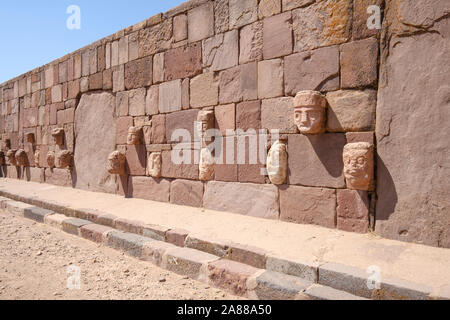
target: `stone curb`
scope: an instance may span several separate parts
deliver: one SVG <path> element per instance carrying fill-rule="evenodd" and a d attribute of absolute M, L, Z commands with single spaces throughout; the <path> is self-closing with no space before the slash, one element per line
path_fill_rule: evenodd
<path fill-rule="evenodd" d="M 89 209 L 74 209 L 52 201 L 43 201 L 33 197 L 24 197 L 0 190 L 0 203 L 2 208 L 14 214 L 23 216 L 26 209 L 31 212 L 37 207 L 43 208 L 53 213 L 44 215 L 43 222 L 75 235 L 97 242 L 100 232 L 88 236 L 85 230 L 84 236 L 80 233 L 89 226 L 97 228 L 93 223 L 97 223 L 99 227 L 109 227 L 102 236 L 102 244 L 121 250 L 130 255 L 160 266 L 169 264 L 163 259 L 166 252 L 174 249 L 191 250 L 217 257 L 216 261 L 202 264 L 197 276 L 199 280 L 240 295 L 254 297 L 260 295 L 272 295 L 274 300 L 283 295 L 293 298 L 293 290 L 287 286 L 283 289 L 286 282 L 278 275 L 272 275 L 273 283 L 268 280 L 269 274 L 258 280 L 254 277 L 260 270 L 294 278 L 317 284 L 296 295 L 295 299 L 328 299 L 333 296 L 344 300 L 362 297 L 369 299 L 410 299 L 414 300 L 449 299 L 448 287 L 435 293 L 432 288 L 398 279 L 387 278 L 382 280 L 380 289 L 368 290 L 367 285 L 368 274 L 363 270 L 349 266 L 335 263 L 324 263 L 320 266 L 317 262 L 295 261 L 276 256 L 262 249 L 227 242 L 211 241 L 190 234 L 185 230 L 170 229 L 162 226 L 146 225 L 140 222 L 121 219 L 113 215 Z M 198 270 L 199 261 L 186 259 L 187 269 Z M 241 284 L 229 287 L 223 279 L 234 279 Z M 127 233 L 115 230 L 117 220 L 120 228 L 141 233 Z M 235 264 L 244 266 L 245 272 L 236 274 L 237 268 Z M 214 263 L 225 264 L 229 267 L 217 267 Z M 246 267 L 253 269 L 253 274 L 248 274 Z M 251 291 L 247 287 L 247 280 L 252 284 Z M 88 220 L 80 219 L 75 217 L 82 217 Z M 246 279 L 243 286 L 242 279 Z"/>
<path fill-rule="evenodd" d="M 37 222 L 44 223 L 45 219 L 46 216 L 54 214 L 54 212 L 49 210 L 44 209 L 37 207 L 34 207 L 30 208 L 25 208 L 24 211 L 24 217 L 33 220 Z"/>

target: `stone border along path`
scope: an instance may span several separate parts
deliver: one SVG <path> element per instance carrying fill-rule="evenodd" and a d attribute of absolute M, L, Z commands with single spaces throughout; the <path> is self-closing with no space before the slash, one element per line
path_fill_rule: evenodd
<path fill-rule="evenodd" d="M 9 212 L 41 223 L 45 223 L 69 233 L 124 252 L 133 257 L 150 262 L 169 271 L 201 281 L 218 288 L 226 290 L 235 295 L 255 299 L 313 299 L 336 300 L 385 299 L 408 299 L 417 300 L 440 299 L 450 299 L 450 294 L 444 291 L 438 296 L 432 294 L 431 288 L 399 279 L 383 279 L 379 290 L 369 290 L 367 286 L 368 274 L 363 270 L 335 263 L 311 264 L 291 261 L 274 257 L 267 257 L 264 250 L 247 246 L 214 242 L 190 236 L 188 231 L 180 229 L 170 229 L 154 225 L 145 225 L 141 222 L 118 218 L 112 215 L 89 209 L 74 209 L 49 201 L 43 201 L 33 197 L 24 197 L 0 190 L 0 207 Z"/>

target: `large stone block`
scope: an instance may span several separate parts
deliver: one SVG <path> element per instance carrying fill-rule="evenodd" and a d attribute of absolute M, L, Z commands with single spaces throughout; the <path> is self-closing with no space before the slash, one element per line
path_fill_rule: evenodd
<path fill-rule="evenodd" d="M 221 131 L 222 136 L 225 136 L 227 130 L 235 130 L 235 105 L 233 104 L 229 104 L 227 105 L 221 105 L 216 107 L 215 110 L 215 119 L 216 123 L 215 128 L 216 128 Z"/>
<path fill-rule="evenodd" d="M 164 144 L 166 141 L 166 122 L 165 115 L 156 115 L 152 117 L 151 136 L 151 143 L 154 144 Z"/>
<path fill-rule="evenodd" d="M 159 113 L 169 113 L 175 111 L 181 110 L 182 108 L 181 100 L 182 96 L 181 85 L 181 80 L 175 80 L 170 82 L 166 82 L 159 85 L 159 93 L 158 97 Z"/>
<path fill-rule="evenodd" d="M 256 22 L 248 26 L 243 27 L 240 31 L 240 46 L 239 63 L 242 64 L 253 61 L 258 61 L 262 60 L 263 56 L 263 22 Z"/>
<path fill-rule="evenodd" d="M 128 190 L 131 197 L 138 198 L 155 201 L 164 202 L 169 202 L 170 188 L 170 182 L 164 179 L 156 180 L 151 177 L 141 177 L 133 176 L 129 178 L 129 186 Z"/>
<path fill-rule="evenodd" d="M 207 68 L 211 71 L 217 71 L 222 70 L 236 66 L 238 64 L 239 48 L 239 32 L 236 30 L 235 30 L 222 34 L 217 35 L 214 37 L 207 39 L 203 41 L 203 66 Z"/>
<path fill-rule="evenodd" d="M 195 42 L 206 38 L 214 35 L 214 18 L 213 3 L 208 2 L 203 5 L 197 7 L 189 11 L 188 12 L 188 37 L 190 42 Z"/>
<path fill-rule="evenodd" d="M 285 186 L 280 189 L 280 219 L 284 221 L 306 224 L 313 224 L 331 228 L 336 228 L 336 191 L 332 189 L 299 187 L 295 186 Z"/>
<path fill-rule="evenodd" d="M 148 56 L 167 49 L 170 47 L 173 32 L 172 19 L 167 19 L 160 23 L 146 28 L 139 31 L 139 57 L 143 57 Z"/>
<path fill-rule="evenodd" d="M 169 81 L 182 78 L 191 77 L 201 73 L 202 71 L 202 47 L 201 42 L 191 44 L 188 46 L 176 48 L 165 52 L 165 59 L 164 63 L 165 67 L 165 80 Z"/>
<path fill-rule="evenodd" d="M 275 15 L 281 12 L 281 0 L 260 0 L 258 6 L 259 4 L 258 11 L 258 17 L 261 19 L 271 16 Z"/>
<path fill-rule="evenodd" d="M 214 3 L 215 25 L 215 30 L 216 34 L 217 34 L 228 31 L 229 27 L 229 1 L 227 0 L 215 0 Z"/>
<path fill-rule="evenodd" d="M 340 66 L 341 64 L 341 88 L 352 88 L 368 86 L 376 84 L 378 75 L 378 40 L 375 38 L 371 38 L 367 39 L 344 44 L 341 47 Z"/>
<path fill-rule="evenodd" d="M 130 62 L 125 65 L 125 88 L 128 90 L 151 85 L 152 83 L 153 72 L 152 63 L 152 57 L 146 57 L 141 59 L 135 60 Z"/>
<path fill-rule="evenodd" d="M 343 149 L 346 143 L 346 139 L 344 134 L 325 134 L 312 136 L 298 135 L 290 135 L 288 143 L 289 153 L 289 183 L 306 186 L 338 188 L 345 188 L 345 184 L 343 172 Z"/>
<path fill-rule="evenodd" d="M 173 31 L 174 41 L 177 42 L 184 40 L 186 40 L 188 36 L 187 23 L 188 23 L 187 16 L 186 14 L 182 14 L 175 16 L 173 19 Z"/>
<path fill-rule="evenodd" d="M 194 130 L 196 130 L 195 124 L 199 110 L 182 110 L 184 111 L 174 112 L 166 115 L 166 122 L 165 126 L 166 130 L 166 141 L 171 142 L 194 142 Z M 188 141 L 182 140 L 177 133 L 184 135 L 186 132 L 187 136 L 185 137 L 183 136 L 184 139 L 191 139 Z"/>
<path fill-rule="evenodd" d="M 138 176 L 143 176 L 146 174 L 147 160 L 147 154 L 145 145 L 130 145 L 126 147 L 126 162 L 128 169 L 128 174 Z"/>
<path fill-rule="evenodd" d="M 144 116 L 146 113 L 146 94 L 147 90 L 144 88 L 138 88 L 140 89 L 135 89 L 128 92 L 129 114 L 131 116 Z"/>
<path fill-rule="evenodd" d="M 366 191 L 346 190 L 337 190 L 337 225 L 338 229 L 351 232 L 367 233 L 369 228 L 369 199 Z"/>
<path fill-rule="evenodd" d="M 322 48 L 307 52 L 291 55 L 285 58 L 285 94 L 295 96 L 299 91 L 306 90 L 331 91 L 339 89 L 339 46 Z"/>
<path fill-rule="evenodd" d="M 257 99 L 258 93 L 258 76 L 257 63 L 253 62 L 235 67 L 221 72 L 219 82 L 220 89 L 219 94 L 219 100 L 221 104 L 225 104 L 234 102 L 238 102 Z"/>
<path fill-rule="evenodd" d="M 297 127 L 294 121 L 294 103 L 292 97 L 282 97 L 280 98 L 268 99 L 262 100 L 261 113 L 261 128 L 269 130 L 279 130 L 280 134 L 287 133 L 297 133 L 298 131 Z"/>
<path fill-rule="evenodd" d="M 283 11 L 286 11 L 294 9 L 300 7 L 304 7 L 311 4 L 315 2 L 315 0 L 282 0 L 282 7 Z"/>
<path fill-rule="evenodd" d="M 172 158 L 172 153 L 177 151 L 162 151 L 162 176 L 168 178 L 187 179 L 194 180 L 198 180 L 199 176 L 199 165 L 194 163 L 194 152 L 200 152 L 193 150 L 184 150 L 183 153 L 188 153 L 190 157 L 190 163 L 179 163 Z"/>
<path fill-rule="evenodd" d="M 297 277 L 295 277 L 272 271 L 266 271 L 255 279 L 254 288 L 251 288 L 253 293 L 258 299 L 265 300 L 294 300 L 298 294 L 307 289 L 312 283 Z"/>
<path fill-rule="evenodd" d="M 291 12 L 286 12 L 281 14 L 264 19 L 263 36 L 263 51 L 264 59 L 270 59 L 284 56 L 288 55 L 292 53 L 292 35 L 291 16 Z"/>
<path fill-rule="evenodd" d="M 278 189 L 272 185 L 264 185 L 241 183 L 221 182 L 211 181 L 207 183 L 203 201 L 204 207 L 211 210 L 226 211 L 256 217 L 274 219 L 278 219 L 279 212 L 278 207 Z"/>
<path fill-rule="evenodd" d="M 450 186 L 449 154 L 450 144 L 448 137 L 450 133 L 449 91 L 450 59 L 448 54 L 449 44 L 444 38 L 450 37 L 448 16 L 442 19 L 448 12 L 449 1 L 408 1 L 401 4 L 397 1 L 391 1 L 389 5 L 399 9 L 391 19 L 400 19 L 394 29 L 395 32 L 405 32 L 410 29 L 417 30 L 424 26 L 430 30 L 436 30 L 410 37 L 394 38 L 382 52 L 385 59 L 382 63 L 381 72 L 384 76 L 378 96 L 376 133 L 377 137 L 377 189 L 378 199 L 376 207 L 376 231 L 384 237 L 430 245 L 450 248 L 450 204 L 448 193 Z"/>
<path fill-rule="evenodd" d="M 284 81 L 283 72 L 283 63 L 281 59 L 276 59 L 272 60 L 268 60 L 262 61 L 258 63 L 258 95 L 259 99 L 262 99 L 278 97 L 283 95 L 283 85 Z"/>
<path fill-rule="evenodd" d="M 116 99 L 111 93 L 98 93 L 86 94 L 82 96 L 75 113 L 75 136 L 76 142 L 74 154 L 74 167 L 76 171 L 76 178 L 75 187 L 82 189 L 99 192 L 105 192 L 114 193 L 116 189 L 115 179 L 108 172 L 106 168 L 106 162 L 110 153 L 115 150 L 116 142 L 116 122 L 114 118 Z"/>
<path fill-rule="evenodd" d="M 259 100 L 254 101 L 244 102 L 237 104 L 236 109 L 236 129 L 240 129 L 244 131 L 251 129 L 258 130 L 261 125 L 261 104 Z"/>
<path fill-rule="evenodd" d="M 257 0 L 229 0 L 229 23 L 230 29 L 238 28 L 255 21 L 258 19 L 258 9 Z"/>
<path fill-rule="evenodd" d="M 352 33 L 353 39 L 361 39 L 377 35 L 378 32 L 380 31 L 375 28 L 369 29 L 367 25 L 367 21 L 373 17 L 374 12 L 368 12 L 368 8 L 373 5 L 377 6 L 382 10 L 384 6 L 384 0 L 354 0 L 353 9 L 353 20 Z"/>
<path fill-rule="evenodd" d="M 190 82 L 190 106 L 194 108 L 201 107 L 217 105 L 218 104 L 219 86 L 218 79 L 214 72 L 204 73 L 193 78 Z"/>
<path fill-rule="evenodd" d="M 327 131 L 332 132 L 361 131 L 367 131 L 374 130 L 376 113 L 377 92 L 374 90 L 359 91 L 355 90 L 344 90 L 328 93 L 326 97 L 329 105 L 328 114 Z"/>
<path fill-rule="evenodd" d="M 324 1 L 319 1 L 312 5 L 297 9 L 293 11 L 293 25 L 295 41 L 295 51 L 300 52 L 317 48 L 339 44 L 346 42 L 351 37 L 352 13 L 352 0 L 326 0 Z"/>
<path fill-rule="evenodd" d="M 171 183 L 170 192 L 170 202 L 174 204 L 196 207 L 202 207 L 203 199 L 203 183 L 199 181 L 176 180 Z"/>
<path fill-rule="evenodd" d="M 70 170 L 64 169 L 58 169 L 56 168 L 52 169 L 46 168 L 45 171 L 45 182 L 49 184 L 66 187 L 72 187 L 72 178 Z M 8 172 L 10 171 L 9 169 Z"/>

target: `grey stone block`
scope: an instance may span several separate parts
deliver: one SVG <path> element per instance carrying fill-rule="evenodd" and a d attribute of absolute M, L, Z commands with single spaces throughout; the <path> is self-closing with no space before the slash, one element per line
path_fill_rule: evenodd
<path fill-rule="evenodd" d="M 302 261 L 298 260 L 294 261 L 274 256 L 269 255 L 267 259 L 266 266 L 267 270 L 274 271 L 302 278 L 309 281 L 314 282 L 318 282 L 318 263 Z"/>
<path fill-rule="evenodd" d="M 91 224 L 92 224 L 92 222 L 85 220 L 74 218 L 70 218 L 63 221 L 62 226 L 63 231 L 75 235 L 79 235 L 79 228 L 86 225 Z"/>
<path fill-rule="evenodd" d="M 44 223 L 44 219 L 47 215 L 51 215 L 55 212 L 37 207 L 33 207 L 31 208 L 25 208 L 24 211 L 24 217 L 35 221 L 37 222 Z"/>
<path fill-rule="evenodd" d="M 201 238 L 197 236 L 189 235 L 188 236 L 185 241 L 185 245 L 186 247 L 194 249 L 208 253 L 222 258 L 229 255 L 230 251 L 230 245 L 224 242 L 220 242 L 218 241 L 212 242 L 208 240 Z"/>
<path fill-rule="evenodd" d="M 145 243 L 150 242 L 154 240 L 139 235 L 121 232 L 122 231 L 110 231 L 107 236 L 106 245 L 112 248 L 120 250 L 131 256 L 138 258 L 141 258 L 142 254 L 142 249 Z"/>
<path fill-rule="evenodd" d="M 166 269 L 170 271 L 174 272 L 178 274 L 187 276 L 193 279 L 199 278 L 200 274 L 201 267 L 206 264 L 215 261 L 219 259 L 218 257 L 207 253 L 192 249 L 188 248 L 182 248 L 176 247 L 165 252 L 163 257 L 161 266 Z"/>
<path fill-rule="evenodd" d="M 261 300 L 290 300 L 295 299 L 297 295 L 305 290 L 310 287 L 312 283 L 303 279 L 296 277 L 276 272 L 270 271 L 266 271 L 256 278 L 256 286 L 253 290 L 257 297 Z"/>

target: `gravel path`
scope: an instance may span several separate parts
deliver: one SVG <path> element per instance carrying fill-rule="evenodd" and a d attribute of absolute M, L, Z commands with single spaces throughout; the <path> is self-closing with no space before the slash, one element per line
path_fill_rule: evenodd
<path fill-rule="evenodd" d="M 145 262 L 126 256 L 119 252 L 68 234 L 47 225 L 41 224 L 0 211 L 0 299 L 44 299 L 48 300 L 77 299 L 133 299 L 156 300 L 164 299 L 171 300 L 197 300 L 238 299 L 223 291 L 210 287 L 205 284 L 177 275 Z M 72 266 L 79 267 L 81 272 L 81 289 L 69 290 L 67 286 L 67 280 L 74 274 L 68 274 L 68 268 Z"/>

